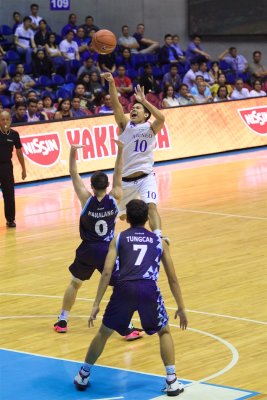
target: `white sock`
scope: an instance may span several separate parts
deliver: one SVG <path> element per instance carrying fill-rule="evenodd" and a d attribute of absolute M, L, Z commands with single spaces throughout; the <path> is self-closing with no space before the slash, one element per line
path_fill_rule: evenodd
<path fill-rule="evenodd" d="M 176 370 L 175 365 L 167 365 L 169 366 L 165 366 L 166 370 L 166 374 L 167 376 L 166 378 L 168 382 L 169 382 L 173 381 L 176 377 Z"/>
<path fill-rule="evenodd" d="M 134 327 L 131 321 L 128 327 L 128 329 L 132 329 Z"/>
<path fill-rule="evenodd" d="M 92 365 L 85 362 L 82 367 L 81 372 L 83 373 L 84 371 L 84 375 L 88 376 L 86 375 L 90 374 L 90 371 L 92 367 Z"/>
<path fill-rule="evenodd" d="M 154 233 L 158 236 L 162 237 L 160 236 L 162 236 L 162 232 L 161 229 L 156 229 L 152 232 Z"/>
<path fill-rule="evenodd" d="M 59 320 L 65 320 L 67 321 L 68 319 L 69 311 L 64 310 L 63 308 L 59 316 Z"/>

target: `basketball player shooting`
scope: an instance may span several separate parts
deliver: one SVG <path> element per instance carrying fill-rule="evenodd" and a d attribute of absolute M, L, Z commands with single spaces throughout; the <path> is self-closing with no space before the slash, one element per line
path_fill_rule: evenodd
<path fill-rule="evenodd" d="M 157 209 L 158 195 L 156 180 L 153 168 L 154 161 L 153 156 L 153 152 L 156 142 L 156 135 L 163 127 L 165 120 L 164 115 L 145 98 L 144 89 L 137 85 L 135 92 L 135 102 L 130 112 L 130 119 L 124 114 L 122 106 L 119 101 L 118 95 L 112 74 L 110 73 L 104 73 L 100 75 L 109 82 L 109 90 L 115 118 L 118 128 L 119 139 L 124 143 L 124 161 L 122 179 L 123 197 L 119 205 L 119 215 L 121 219 L 125 219 L 125 215 L 126 205 L 130 200 L 139 198 L 148 204 L 149 216 L 149 224 L 152 231 L 162 238 L 161 219 Z M 152 123 L 148 122 L 152 114 L 155 119 Z"/>

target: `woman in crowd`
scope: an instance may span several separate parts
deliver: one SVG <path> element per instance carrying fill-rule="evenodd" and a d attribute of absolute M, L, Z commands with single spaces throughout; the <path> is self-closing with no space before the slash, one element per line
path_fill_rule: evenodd
<path fill-rule="evenodd" d="M 179 106 L 179 102 L 177 98 L 175 96 L 174 87 L 171 85 L 166 85 L 163 92 L 163 99 L 162 104 L 163 108 L 174 107 Z"/>
<path fill-rule="evenodd" d="M 212 62 L 211 67 L 209 71 L 209 74 L 211 78 L 211 80 L 213 84 L 217 84 L 218 82 L 219 75 L 221 72 L 220 68 L 219 67 L 219 63 L 217 61 L 213 61 L 215 62 Z"/>
<path fill-rule="evenodd" d="M 59 103 L 58 110 L 55 114 L 54 119 L 65 119 L 72 118 L 73 116 L 71 110 L 71 100 L 69 99 L 61 99 Z"/>
<path fill-rule="evenodd" d="M 263 90 L 262 89 L 262 85 L 261 81 L 257 79 L 257 80 L 254 81 L 253 86 L 253 90 L 250 91 L 250 97 L 259 97 L 266 96 L 266 92 Z"/>
<path fill-rule="evenodd" d="M 225 85 L 221 85 L 218 90 L 217 93 L 217 94 L 213 101 L 216 102 L 226 101 L 230 100 L 227 86 Z"/>
<path fill-rule="evenodd" d="M 42 99 L 43 101 L 43 110 L 47 115 L 49 120 L 55 119 L 54 118 L 54 116 L 57 110 L 57 109 L 53 104 L 53 102 L 52 97 L 47 94 L 45 94 Z"/>
<path fill-rule="evenodd" d="M 228 95 L 230 96 L 233 91 L 233 89 L 231 85 L 226 83 L 226 77 L 224 73 L 219 73 L 218 78 L 218 79 L 217 83 L 213 84 L 210 89 L 213 96 L 214 97 L 216 96 L 218 91 L 221 86 L 226 86 L 227 88 Z"/>
<path fill-rule="evenodd" d="M 58 45 L 56 43 L 56 34 L 51 32 L 48 37 L 47 42 L 47 44 L 45 44 L 45 50 L 47 55 L 55 66 L 56 70 L 61 74 L 65 75 L 65 64 L 64 57 L 63 57 Z"/>

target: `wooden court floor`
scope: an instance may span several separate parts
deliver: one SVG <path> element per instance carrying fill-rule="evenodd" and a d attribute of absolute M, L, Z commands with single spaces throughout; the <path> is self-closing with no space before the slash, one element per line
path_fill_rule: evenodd
<path fill-rule="evenodd" d="M 173 317 L 175 304 L 168 288 L 165 275 L 161 271 L 160 284 L 170 316 L 177 357 L 176 363 L 179 376 L 185 379 L 195 380 L 261 392 L 262 400 L 267 394 L 267 180 L 267 150 L 256 151 L 161 166 L 156 168 L 160 199 L 159 208 L 162 219 L 164 233 L 171 238 L 171 251 L 181 283 L 189 319 L 189 329 L 185 333 L 179 330 Z M 78 224 L 80 208 L 69 180 L 17 188 L 16 193 L 17 215 L 17 230 L 7 230 L 4 225 L 2 202 L 0 198 L 0 275 L 1 279 L 0 296 L 1 333 L 0 346 L 4 348 L 73 360 L 83 360 L 88 345 L 101 321 L 99 317 L 95 328 L 87 329 L 87 321 L 99 278 L 97 273 L 80 290 L 71 314 L 69 332 L 65 335 L 56 334 L 51 328 L 60 310 L 62 296 L 69 281 L 68 265 L 73 261 L 75 249 L 79 243 Z M 108 344 L 106 350 L 99 360 L 99 364 L 164 375 L 159 354 L 157 337 L 145 337 L 136 342 L 126 343 L 115 333 Z M 126 223 L 118 222 L 117 231 L 126 228 Z M 110 289 L 104 299 L 109 299 Z"/>

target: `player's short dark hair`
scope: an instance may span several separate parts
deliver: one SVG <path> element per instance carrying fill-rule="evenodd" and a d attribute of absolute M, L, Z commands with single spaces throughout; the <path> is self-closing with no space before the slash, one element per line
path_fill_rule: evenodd
<path fill-rule="evenodd" d="M 149 120 L 151 116 L 151 112 L 141 103 L 139 101 L 135 100 L 134 103 L 135 104 L 141 104 L 143 106 L 144 112 L 148 114 L 148 115 L 145 120 L 146 121 L 148 121 Z"/>
<path fill-rule="evenodd" d="M 138 199 L 134 199 L 127 203 L 126 208 L 127 221 L 133 226 L 144 226 L 148 219 L 148 205 L 143 201 Z"/>
<path fill-rule="evenodd" d="M 29 16 L 25 16 L 23 19 L 23 22 L 30 21 L 32 21 L 30 17 Z"/>
<path fill-rule="evenodd" d="M 34 3 L 30 5 L 30 9 L 34 8 L 35 7 L 39 9 L 39 5 L 35 3 Z"/>
<path fill-rule="evenodd" d="M 95 171 L 91 177 L 91 183 L 92 187 L 96 190 L 105 190 L 108 186 L 109 184 L 108 177 L 104 172 L 100 171 Z"/>

